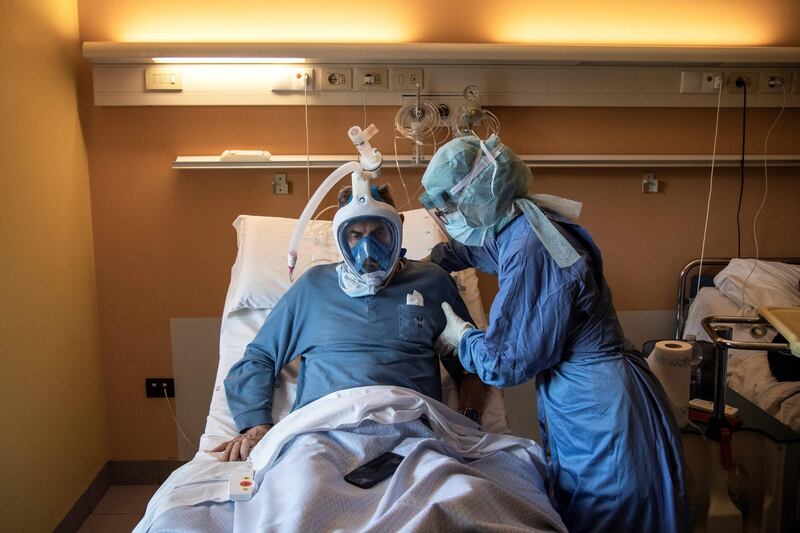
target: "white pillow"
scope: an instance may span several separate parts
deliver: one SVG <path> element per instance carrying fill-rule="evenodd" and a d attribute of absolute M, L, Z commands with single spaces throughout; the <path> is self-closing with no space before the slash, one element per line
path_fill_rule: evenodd
<path fill-rule="evenodd" d="M 237 232 L 238 255 L 232 270 L 232 277 L 225 312 L 228 313 L 243 309 L 271 309 L 290 286 L 286 262 L 288 247 L 297 220 L 293 219 L 241 215 L 233 222 Z M 340 262 L 342 258 L 332 234 L 332 223 L 328 221 L 310 222 L 301 239 L 295 276 L 299 277 L 309 267 L 318 264 Z M 403 247 L 407 249 L 406 258 L 419 259 L 430 254 L 431 249 L 438 243 L 444 241 L 445 237 L 423 208 L 404 212 Z M 453 275 L 462 297 L 478 327 L 485 327 L 486 317 L 478 287 L 478 278 L 473 268 Z"/>
<path fill-rule="evenodd" d="M 778 262 L 758 261 L 757 266 L 754 259 L 736 259 L 731 260 L 729 264 L 714 278 L 714 282 L 718 289 L 741 308 L 754 309 L 764 306 L 772 306 L 783 307 L 800 306 L 800 265 L 791 265 Z M 747 284 L 743 295 L 743 289 L 746 278 Z"/>
<path fill-rule="evenodd" d="M 237 232 L 238 253 L 232 272 L 231 284 L 226 305 L 226 313 L 244 309 L 271 309 L 291 285 L 288 277 L 287 260 L 288 248 L 297 220 L 285 218 L 241 215 L 234 221 L 233 225 Z M 335 263 L 343 260 L 333 239 L 330 221 L 312 221 L 308 225 L 300 241 L 299 254 L 295 272 L 296 277 L 309 267 L 321 263 Z"/>

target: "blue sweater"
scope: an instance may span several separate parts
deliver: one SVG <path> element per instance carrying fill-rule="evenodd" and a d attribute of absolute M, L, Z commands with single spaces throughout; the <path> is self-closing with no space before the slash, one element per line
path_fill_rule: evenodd
<path fill-rule="evenodd" d="M 314 267 L 296 281 L 271 311 L 254 340 L 247 346 L 243 358 L 232 367 L 225 381 L 226 396 L 237 428 L 242 431 L 259 424 L 272 423 L 272 401 L 274 385 L 282 369 L 298 356 L 303 356 L 293 411 L 334 391 L 369 385 L 397 385 L 418 391 L 437 400 L 441 400 L 441 385 L 438 361 L 433 344 L 447 324 L 440 304 L 446 300 L 463 319 L 471 320 L 452 278 L 436 264 L 411 261 L 393 277 L 390 284 L 375 295 L 355 298 L 346 295 L 339 287 L 335 264 Z M 406 297 L 415 290 L 423 295 L 424 306 L 406 305 Z"/>

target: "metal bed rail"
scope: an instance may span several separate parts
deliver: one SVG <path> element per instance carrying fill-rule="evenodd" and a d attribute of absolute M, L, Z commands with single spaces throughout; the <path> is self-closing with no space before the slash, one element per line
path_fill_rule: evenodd
<path fill-rule="evenodd" d="M 724 419 L 725 392 L 727 373 L 727 366 L 728 350 L 733 349 L 766 351 L 790 351 L 790 343 L 783 343 L 752 341 L 738 341 L 732 339 L 732 329 L 729 324 L 769 325 L 768 321 L 760 316 L 712 316 L 702 319 L 701 324 L 716 348 L 715 375 L 714 404 L 714 418 L 720 421 Z"/>

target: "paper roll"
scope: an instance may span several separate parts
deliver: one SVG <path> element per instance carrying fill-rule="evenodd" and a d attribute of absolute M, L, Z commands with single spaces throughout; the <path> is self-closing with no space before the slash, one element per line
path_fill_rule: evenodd
<path fill-rule="evenodd" d="M 673 412 L 680 427 L 684 427 L 688 422 L 688 417 L 691 371 L 691 364 L 693 352 L 693 346 L 687 342 L 677 340 L 659 341 L 648 359 L 649 366 L 662 385 L 670 401 Z"/>

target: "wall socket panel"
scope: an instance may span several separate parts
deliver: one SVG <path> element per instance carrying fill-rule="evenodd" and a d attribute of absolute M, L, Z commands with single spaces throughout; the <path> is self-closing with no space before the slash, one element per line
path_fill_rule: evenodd
<path fill-rule="evenodd" d="M 724 85 L 725 77 L 722 72 L 703 72 L 701 81 L 700 92 L 705 93 L 717 93 L 722 85 Z"/>
<path fill-rule="evenodd" d="M 725 92 L 731 93 L 732 92 L 738 92 L 743 91 L 741 87 L 736 86 L 736 80 L 743 77 L 746 81 L 746 85 L 748 92 L 754 93 L 758 90 L 759 84 L 759 72 L 753 71 L 733 71 L 725 73 Z"/>
<path fill-rule="evenodd" d="M 789 94 L 792 90 L 792 85 L 793 77 L 791 72 L 767 72 L 760 75 L 759 92 L 762 93 L 770 93 L 781 94 L 785 91 Z"/>
<path fill-rule="evenodd" d="M 164 391 L 166 389 L 166 397 L 175 397 L 174 378 L 145 378 L 146 392 L 146 397 L 151 398 L 162 398 L 165 396 Z"/>
<path fill-rule="evenodd" d="M 387 90 L 389 84 L 388 73 L 388 69 L 374 68 L 360 68 L 356 70 L 356 87 L 360 90 Z"/>
<path fill-rule="evenodd" d="M 718 80 L 721 76 L 723 92 L 727 94 L 742 92 L 741 88 L 735 86 L 735 80 L 741 76 L 749 80 L 748 89 L 748 94 L 782 94 L 783 90 L 775 81 L 782 82 L 785 87 L 787 93 L 797 92 L 800 81 L 800 73 L 789 71 L 726 71 L 718 70 L 716 71 L 683 71 L 681 77 L 681 85 L 680 90 L 681 94 L 715 94 L 719 91 Z M 773 81 L 772 86 L 769 80 Z"/>
<path fill-rule="evenodd" d="M 391 89 L 395 91 L 401 91 L 416 92 L 418 84 L 421 90 L 424 88 L 423 81 L 423 69 L 391 69 Z"/>
<path fill-rule="evenodd" d="M 327 67 L 320 69 L 319 82 L 319 88 L 323 91 L 347 91 L 352 90 L 353 86 L 352 69 L 344 67 Z"/>
<path fill-rule="evenodd" d="M 285 195 L 289 194 L 289 184 L 288 179 L 286 174 L 282 173 L 276 173 L 273 177 L 273 193 L 277 195 Z"/>

